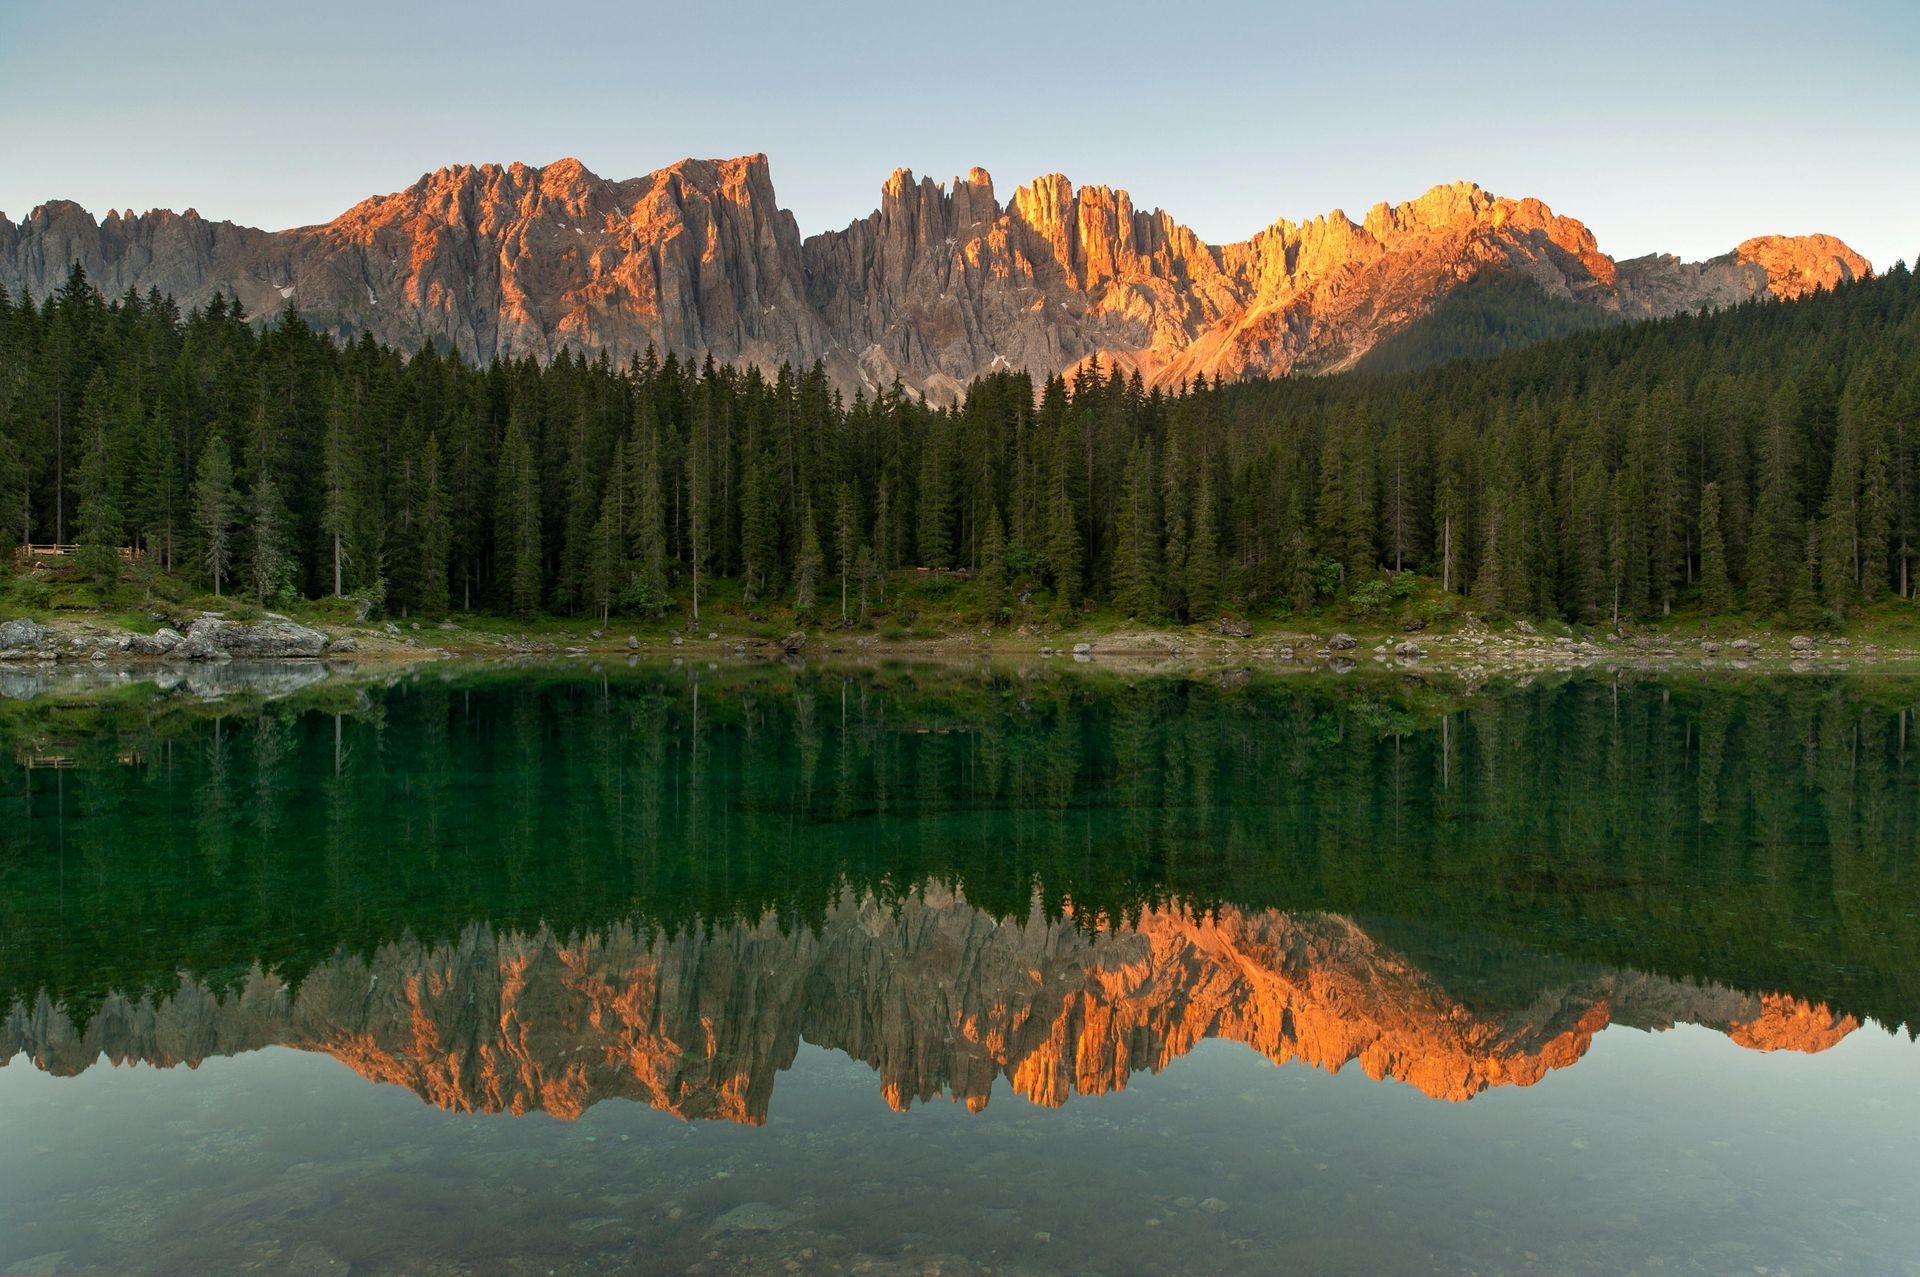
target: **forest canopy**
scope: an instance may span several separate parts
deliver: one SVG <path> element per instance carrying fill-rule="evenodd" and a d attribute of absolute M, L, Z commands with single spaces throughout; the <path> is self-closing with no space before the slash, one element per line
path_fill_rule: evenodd
<path fill-rule="evenodd" d="M 762 371 L 650 354 L 623 367 L 580 353 L 470 365 L 428 347 L 410 356 L 367 339 L 343 346 L 310 328 L 293 307 L 262 324 L 223 297 L 185 313 L 161 295 L 104 297 L 78 269 L 45 301 L 0 298 L 0 526 L 22 542 L 76 543 L 86 570 L 109 580 L 127 569 L 119 547 L 138 546 L 147 569 L 265 602 L 356 593 L 399 615 L 480 608 L 518 614 L 664 615 L 712 577 L 733 578 L 745 605 L 839 618 L 904 566 L 972 571 L 992 620 L 1030 590 L 1064 616 L 1095 606 L 1143 621 L 1207 620 L 1224 609 L 1277 617 L 1422 577 L 1485 615 L 1599 620 L 1658 617 L 1676 606 L 1817 623 L 1889 596 L 1911 597 L 1920 490 L 1920 289 L 1900 265 L 1883 276 L 1801 299 L 1574 333 L 1491 358 L 1398 370 L 1159 390 L 1096 362 L 1042 381 L 1011 371 L 975 381 L 959 408 L 929 409 L 896 387 L 843 399 L 820 368 Z M 1377 361 L 1394 367 L 1419 350 L 1469 354 L 1495 303 L 1502 322 L 1558 330 L 1562 318 L 1478 294 Z"/>

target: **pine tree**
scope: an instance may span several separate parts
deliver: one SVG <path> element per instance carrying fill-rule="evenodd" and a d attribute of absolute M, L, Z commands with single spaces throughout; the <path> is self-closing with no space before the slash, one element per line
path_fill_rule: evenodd
<path fill-rule="evenodd" d="M 1886 596 L 1889 588 L 1889 567 L 1895 518 L 1895 502 L 1887 450 L 1881 446 L 1870 454 L 1866 463 L 1861 504 L 1861 519 L 1859 541 L 1860 589 L 1863 599 L 1871 605 Z"/>
<path fill-rule="evenodd" d="M 844 626 L 850 621 L 849 600 L 849 586 L 854 573 L 854 561 L 857 554 L 857 525 L 854 493 L 850 484 L 843 482 L 836 487 L 835 524 L 834 533 L 841 580 L 841 621 Z"/>
<path fill-rule="evenodd" d="M 1511 595 L 1507 572 L 1508 550 L 1506 539 L 1507 507 L 1496 494 L 1488 493 L 1484 518 L 1485 534 L 1481 564 L 1475 576 L 1473 591 L 1476 603 L 1483 612 L 1491 616 L 1504 616 L 1510 607 Z M 1617 601 L 1617 580 L 1625 565 L 1615 563 L 1614 570 L 1616 583 L 1615 596 Z M 1612 543 L 1618 555 L 1622 542 L 1617 535 Z"/>
<path fill-rule="evenodd" d="M 287 512 L 278 488 L 270 474 L 263 472 L 256 478 L 252 492 L 249 528 L 251 547 L 248 563 L 249 582 L 255 594 L 256 602 L 263 606 L 290 585 L 290 565 L 286 551 Z"/>
<path fill-rule="evenodd" d="M 417 523 L 416 553 L 419 573 L 419 609 L 429 616 L 444 615 L 449 609 L 449 569 L 453 532 L 448 495 L 442 471 L 442 460 L 437 436 L 429 434 L 420 461 L 421 502 Z"/>
<path fill-rule="evenodd" d="M 1803 529 L 1795 470 L 1796 460 L 1795 433 L 1798 429 L 1799 401 L 1791 381 L 1774 397 L 1763 442 L 1758 494 L 1749 531 L 1746 576 L 1749 608 L 1760 615 L 1774 614 L 1788 604 L 1801 556 Z"/>
<path fill-rule="evenodd" d="M 321 529 L 330 542 L 333 597 L 344 595 L 344 572 L 348 557 L 348 540 L 353 528 L 353 497 L 356 490 L 351 415 L 344 386 L 336 386 L 328 416 L 323 448 L 323 504 L 321 514 Z"/>
<path fill-rule="evenodd" d="M 686 487 L 688 507 L 687 527 L 690 570 L 691 621 L 697 624 L 700 618 L 701 574 L 710 552 L 711 542 L 708 526 L 710 511 L 707 488 L 711 476 L 703 463 L 712 434 L 710 396 L 701 395 L 695 434 L 686 451 L 687 465 Z"/>
<path fill-rule="evenodd" d="M 31 471 L 26 459 L 24 440 L 4 430 L 0 430 L 0 527 L 10 526 L 16 519 L 22 545 L 31 543 L 32 480 Z"/>
<path fill-rule="evenodd" d="M 885 605 L 887 577 L 896 564 L 893 552 L 894 542 L 890 491 L 892 487 L 884 477 L 879 482 L 875 505 L 873 544 L 875 559 L 875 577 L 878 602 Z"/>
<path fill-rule="evenodd" d="M 1796 566 L 1787 606 L 1787 615 L 1790 622 L 1799 627 L 1809 627 L 1818 620 L 1818 599 L 1817 586 L 1820 570 L 1820 529 L 1817 521 L 1810 519 L 1805 523 L 1804 550 Z"/>
<path fill-rule="evenodd" d="M 876 574 L 876 560 L 871 546 L 862 542 L 855 559 L 855 572 L 858 583 L 858 614 L 862 624 L 867 620 L 870 593 Z"/>
<path fill-rule="evenodd" d="M 1161 471 L 1164 520 L 1163 552 L 1161 557 L 1165 613 L 1177 617 L 1187 616 L 1186 580 L 1187 576 L 1188 540 L 1186 511 L 1188 506 L 1187 477 L 1178 441 L 1170 438 L 1167 443 Z"/>
<path fill-rule="evenodd" d="M 657 438 L 643 437 L 637 445 L 642 453 L 636 485 L 632 538 L 632 555 L 637 565 L 639 585 L 649 600 L 664 599 L 667 591 L 665 514 Z"/>
<path fill-rule="evenodd" d="M 1122 477 L 1120 505 L 1115 518 L 1113 578 L 1114 599 L 1121 612 L 1144 620 L 1157 614 L 1161 590 L 1159 563 L 1160 532 L 1155 514 L 1156 490 L 1152 471 L 1150 443 L 1143 439 L 1136 441 Z"/>
<path fill-rule="evenodd" d="M 810 617 L 815 606 L 824 561 L 810 502 L 802 513 L 800 545 L 795 567 L 795 610 L 798 618 Z"/>
<path fill-rule="evenodd" d="M 510 420 L 501 450 L 495 518 L 495 540 L 502 601 L 516 615 L 530 618 L 540 606 L 542 587 L 541 517 L 537 463 L 517 412 Z"/>
<path fill-rule="evenodd" d="M 155 557 L 158 570 L 172 571 L 176 563 L 183 499 L 179 462 L 173 432 L 172 417 L 164 400 L 155 404 L 151 413 L 143 415 L 143 427 L 140 433 L 136 477 L 137 526 L 141 529 L 149 556 Z"/>
<path fill-rule="evenodd" d="M 1057 605 L 1063 613 L 1079 601 L 1082 579 L 1082 543 L 1079 527 L 1079 516 L 1068 489 L 1069 451 L 1065 445 L 1070 436 L 1063 432 L 1060 437 L 1062 446 L 1057 449 L 1048 495 L 1046 561 L 1053 585 Z"/>
<path fill-rule="evenodd" d="M 1287 602 L 1294 612 L 1301 613 L 1311 609 L 1315 601 L 1314 562 L 1311 538 L 1304 512 L 1304 503 L 1297 488 L 1290 494 L 1287 514 L 1286 553 Z"/>
<path fill-rule="evenodd" d="M 1008 608 L 1007 548 L 1000 511 L 997 506 L 990 510 L 981 548 L 980 589 L 990 624 L 1000 622 Z"/>
<path fill-rule="evenodd" d="M 916 540 L 921 565 L 936 569 L 951 565 L 950 511 L 952 497 L 944 434 L 930 422 L 928 432 L 922 442 L 919 493 L 918 524 Z"/>
<path fill-rule="evenodd" d="M 1338 411 L 1332 420 L 1323 454 L 1318 518 L 1325 534 L 1327 552 L 1341 563 L 1344 579 L 1353 580 L 1372 569 L 1377 562 L 1374 540 L 1374 482 L 1370 446 L 1372 432 L 1362 409 L 1355 407 Z M 1189 613 L 1198 613 L 1198 606 L 1190 604 Z"/>
<path fill-rule="evenodd" d="M 79 505 L 77 510 L 78 558 L 82 570 L 101 588 L 112 588 L 120 580 L 122 561 L 120 553 L 122 518 L 114 490 L 113 474 L 104 419 L 91 404 L 83 417 L 82 453 L 75 481 Z"/>
<path fill-rule="evenodd" d="M 1200 621 L 1212 614 L 1218 606 L 1220 578 L 1212 481 L 1208 468 L 1203 467 L 1195 496 L 1186 568 L 1186 592 L 1189 620 Z"/>
<path fill-rule="evenodd" d="M 624 537 L 617 484 L 609 486 L 601 502 L 599 515 L 592 530 L 587 569 L 589 602 L 603 626 L 607 623 L 614 602 L 624 582 L 625 572 Z"/>
<path fill-rule="evenodd" d="M 230 452 L 223 435 L 215 432 L 203 449 L 195 485 L 195 520 L 201 541 L 204 563 L 211 577 L 215 595 L 220 597 L 224 578 L 232 565 L 230 532 L 237 519 L 237 500 Z"/>
<path fill-rule="evenodd" d="M 778 580 L 779 520 L 774 495 L 778 480 L 775 460 L 770 452 L 746 464 L 741 499 L 742 602 L 750 608 L 774 592 Z"/>
<path fill-rule="evenodd" d="M 1718 483 L 1707 483 L 1701 490 L 1699 521 L 1700 551 L 1700 596 L 1703 610 L 1712 615 L 1726 615 L 1732 613 L 1735 605 L 1731 583 L 1728 576 L 1725 547 L 1720 525 L 1721 502 L 1720 489 Z"/>

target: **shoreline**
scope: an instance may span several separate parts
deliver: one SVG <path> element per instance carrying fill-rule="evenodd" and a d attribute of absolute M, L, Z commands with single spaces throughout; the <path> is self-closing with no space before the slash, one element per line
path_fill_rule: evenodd
<path fill-rule="evenodd" d="M 1351 631 L 1282 630 L 1234 635 L 1171 628 L 1076 632 L 943 633 L 937 637 L 897 636 L 843 629 L 792 633 L 782 638 L 728 631 L 724 619 L 696 634 L 647 635 L 607 630 L 494 633 L 450 621 L 310 626 L 270 612 L 259 622 L 221 622 L 229 631 L 298 632 L 310 651 L 188 650 L 154 651 L 154 637 L 82 616 L 7 622 L 0 630 L 22 624 L 39 637 L 29 646 L 0 644 L 0 669 L 56 666 L 183 667 L 236 660 L 400 668 L 449 661 L 705 660 L 784 661 L 1048 662 L 1142 673 L 1208 672 L 1262 668 L 1278 673 L 1343 673 L 1368 669 L 1451 676 L 1467 681 L 1568 671 L 1880 672 L 1920 674 L 1920 650 L 1831 635 L 1781 635 L 1757 629 L 1737 638 L 1713 638 L 1646 631 L 1595 638 L 1543 633 L 1525 621 L 1501 630 L 1474 623 L 1439 632 L 1359 627 Z"/>

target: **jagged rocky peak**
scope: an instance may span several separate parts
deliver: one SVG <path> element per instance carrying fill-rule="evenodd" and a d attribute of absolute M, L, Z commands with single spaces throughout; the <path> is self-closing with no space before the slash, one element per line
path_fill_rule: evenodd
<path fill-rule="evenodd" d="M 1742 242 L 1733 253 L 1740 262 L 1757 264 L 1766 274 L 1768 291 L 1776 297 L 1797 298 L 1820 289 L 1828 289 L 1870 276 L 1871 264 L 1836 237 L 1824 233 L 1793 236 L 1765 235 Z"/>
<path fill-rule="evenodd" d="M 649 345 L 767 367 L 821 360 L 842 390 L 879 389 L 898 379 L 912 392 L 952 401 L 974 377 L 1003 368 L 1062 373 L 1091 358 L 1140 372 L 1151 383 L 1341 369 L 1422 317 L 1463 282 L 1491 272 L 1523 276 L 1552 296 L 1632 319 L 1772 296 L 1790 298 L 1866 276 L 1871 266 L 1832 236 L 1761 236 L 1704 263 L 1656 256 L 1615 263 L 1585 225 L 1535 199 L 1501 197 L 1471 182 L 1443 183 L 1404 203 L 1375 203 L 1358 223 L 1339 210 L 1298 223 L 1283 219 L 1239 242 L 1211 246 L 1166 211 L 1141 212 L 1126 191 L 1047 173 L 1019 186 L 1003 206 L 984 168 L 942 183 L 897 168 L 869 216 L 803 241 L 792 215 L 779 207 L 765 154 L 686 160 L 630 180 L 603 179 L 571 157 L 543 165 L 458 164 L 426 174 L 403 190 L 362 201 L 328 223 L 272 233 L 160 211 L 93 218 L 73 203 L 51 200 L 16 224 L 0 216 L 0 288 L 47 295 L 77 259 L 105 290 L 157 288 L 187 305 L 232 292 L 257 316 L 291 304 L 345 338 L 367 332 L 407 350 L 434 340 L 472 358 L 604 349 L 618 361 Z"/>

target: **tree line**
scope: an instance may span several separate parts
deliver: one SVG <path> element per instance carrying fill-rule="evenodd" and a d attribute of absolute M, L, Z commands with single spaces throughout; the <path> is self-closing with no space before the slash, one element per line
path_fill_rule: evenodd
<path fill-rule="evenodd" d="M 906 566 L 970 571 L 988 621 L 1036 599 L 1062 616 L 1096 605 L 1145 621 L 1206 621 L 1226 610 L 1279 617 L 1334 602 L 1372 608 L 1412 594 L 1413 575 L 1481 614 L 1616 623 L 1685 607 L 1816 623 L 1890 596 L 1911 598 L 1920 493 L 1920 288 L 1907 268 L 1809 297 L 1576 334 L 1491 358 L 1399 371 L 1157 389 L 1098 361 L 1044 380 L 1008 371 L 977 380 L 959 408 L 930 409 L 898 386 L 844 398 L 819 368 L 742 369 L 653 353 L 616 368 L 604 354 L 470 364 L 429 347 L 409 355 L 366 339 L 338 344 L 292 309 L 259 323 L 226 297 L 185 312 L 157 293 L 105 298 L 77 267 L 50 298 L 0 298 L 0 523 L 26 541 L 78 543 L 86 570 L 109 582 L 126 571 L 183 578 L 266 602 L 349 593 L 406 616 L 467 609 L 605 616 L 692 611 L 721 578 L 745 605 L 833 623 L 886 607 L 891 573 Z"/>

